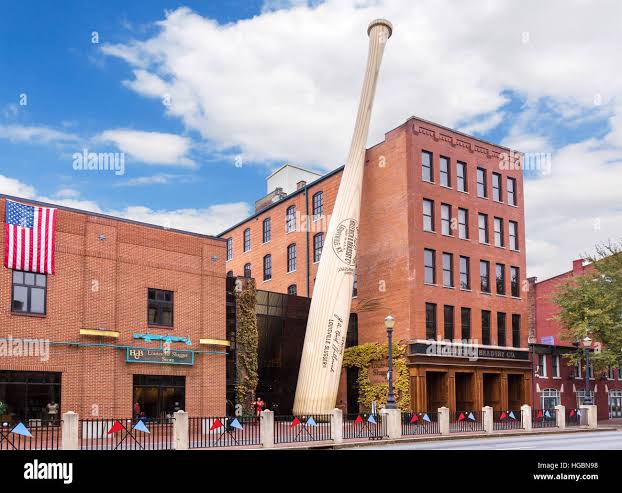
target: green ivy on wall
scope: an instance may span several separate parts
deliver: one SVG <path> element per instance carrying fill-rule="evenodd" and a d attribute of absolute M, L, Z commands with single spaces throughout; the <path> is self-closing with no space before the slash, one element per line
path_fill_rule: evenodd
<path fill-rule="evenodd" d="M 252 413 L 252 407 L 258 382 L 258 335 L 256 313 L 256 289 L 254 280 L 237 279 L 235 293 L 237 326 L 236 337 L 236 383 L 235 387 L 237 403 L 242 405 L 244 413 Z"/>
<path fill-rule="evenodd" d="M 372 401 L 376 401 L 377 405 L 386 405 L 388 383 L 378 384 L 372 384 L 369 379 L 369 368 L 373 361 L 386 361 L 388 357 L 388 344 L 367 343 L 347 348 L 344 353 L 343 367 L 355 367 L 359 369 L 358 383 L 359 387 L 359 403 L 366 411 L 371 409 Z M 404 411 L 410 411 L 409 373 L 406 362 L 406 347 L 398 343 L 393 343 L 393 368 L 394 374 L 393 382 L 398 408 Z"/>

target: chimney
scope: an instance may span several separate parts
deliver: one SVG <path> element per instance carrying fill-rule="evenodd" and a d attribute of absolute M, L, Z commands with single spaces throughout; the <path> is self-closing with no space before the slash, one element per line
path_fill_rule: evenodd
<path fill-rule="evenodd" d="M 579 275 L 583 274 L 584 270 L 583 264 L 584 260 L 585 259 L 575 259 L 577 260 L 573 260 L 573 266 L 572 270 L 574 275 Z"/>
<path fill-rule="evenodd" d="M 298 182 L 297 183 L 297 190 L 300 190 L 301 188 L 305 187 L 307 182 L 303 180 Z"/>

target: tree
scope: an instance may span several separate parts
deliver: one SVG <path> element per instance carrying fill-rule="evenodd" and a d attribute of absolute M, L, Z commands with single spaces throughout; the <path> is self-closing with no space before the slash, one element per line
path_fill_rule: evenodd
<path fill-rule="evenodd" d="M 554 301 L 560 306 L 560 312 L 555 318 L 564 328 L 562 339 L 574 342 L 581 341 L 587 334 L 595 343 L 600 343 L 602 348 L 600 352 L 596 352 L 589 358 L 593 362 L 595 371 L 601 371 L 609 367 L 622 367 L 622 243 L 615 243 L 596 245 L 595 254 L 586 256 L 592 267 L 586 274 L 573 278 L 568 282 L 561 285 L 554 296 Z M 582 359 L 582 350 L 569 358 L 573 364 Z"/>

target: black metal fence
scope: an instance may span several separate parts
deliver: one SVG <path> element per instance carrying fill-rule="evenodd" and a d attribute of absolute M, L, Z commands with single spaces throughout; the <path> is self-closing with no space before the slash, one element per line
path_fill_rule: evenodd
<path fill-rule="evenodd" d="M 24 423 L 20 422 L 16 424 L 0 423 L 0 450 L 57 450 L 61 449 L 61 426 L 62 422 L 57 420 L 53 421 L 34 419 Z"/>
<path fill-rule="evenodd" d="M 331 440 L 331 414 L 323 414 L 317 415 L 300 416 L 286 415 L 274 417 L 274 437 L 275 443 L 290 443 Z"/>
<path fill-rule="evenodd" d="M 382 415 L 378 414 L 347 414 L 343 416 L 343 438 L 348 439 L 355 438 L 382 439 L 388 437 L 386 421 Z"/>
<path fill-rule="evenodd" d="M 402 435 L 423 435 L 440 434 L 440 427 L 438 421 L 438 412 L 410 413 L 406 413 L 402 413 L 401 425 Z"/>
<path fill-rule="evenodd" d="M 532 409 L 532 428 L 552 428 L 557 427 L 557 410 L 553 409 Z"/>
<path fill-rule="evenodd" d="M 167 418 L 159 420 L 138 420 L 130 418 L 120 419 L 102 418 L 80 420 L 79 431 L 80 449 L 85 450 L 166 450 L 174 448 L 173 437 L 173 428 L 174 418 Z"/>
<path fill-rule="evenodd" d="M 484 427 L 480 411 L 459 411 L 450 415 L 450 419 L 449 428 L 450 432 L 469 432 L 484 431 Z"/>
<path fill-rule="evenodd" d="M 579 409 L 566 409 L 566 426 L 580 426 L 581 424 L 581 410 Z"/>
<path fill-rule="evenodd" d="M 511 430 L 522 429 L 523 427 L 520 411 L 506 410 L 508 411 L 493 411 L 493 430 Z"/>
<path fill-rule="evenodd" d="M 253 416 L 244 416 L 240 417 L 189 417 L 189 448 L 204 448 L 246 446 L 260 445 L 260 418 Z"/>

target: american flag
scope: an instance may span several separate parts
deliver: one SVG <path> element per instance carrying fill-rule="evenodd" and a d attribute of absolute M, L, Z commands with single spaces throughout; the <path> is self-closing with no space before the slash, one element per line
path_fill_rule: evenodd
<path fill-rule="evenodd" d="M 54 260 L 56 215 L 57 209 L 33 206 L 9 200 L 6 200 L 5 249 L 5 267 L 12 269 L 47 274 L 54 274 L 55 268 Z"/>

